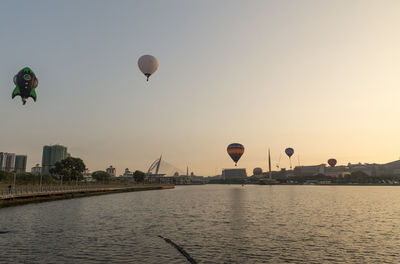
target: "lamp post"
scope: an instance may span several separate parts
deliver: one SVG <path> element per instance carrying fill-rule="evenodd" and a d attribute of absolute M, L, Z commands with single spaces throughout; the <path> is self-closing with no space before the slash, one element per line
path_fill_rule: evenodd
<path fill-rule="evenodd" d="M 13 191 L 15 194 L 16 186 L 16 171 L 14 171 L 14 178 L 13 187 Z"/>
<path fill-rule="evenodd" d="M 42 190 L 42 173 L 40 173 L 40 193 Z"/>

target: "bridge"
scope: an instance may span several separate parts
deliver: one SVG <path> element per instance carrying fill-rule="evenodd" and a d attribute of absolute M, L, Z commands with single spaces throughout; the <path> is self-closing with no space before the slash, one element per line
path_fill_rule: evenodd
<path fill-rule="evenodd" d="M 180 175 L 184 174 L 184 172 L 178 168 L 162 159 L 162 155 L 154 161 L 150 166 L 146 173 L 147 177 L 158 177 L 171 176 L 175 174 L 175 173 L 179 173 Z M 186 174 L 187 176 L 188 174 L 188 168 Z"/>
<path fill-rule="evenodd" d="M 191 179 L 189 175 L 188 168 L 187 169 L 186 174 L 181 170 L 173 165 L 163 160 L 162 155 L 152 163 L 149 168 L 146 174 L 148 183 L 169 184 L 191 184 Z"/>

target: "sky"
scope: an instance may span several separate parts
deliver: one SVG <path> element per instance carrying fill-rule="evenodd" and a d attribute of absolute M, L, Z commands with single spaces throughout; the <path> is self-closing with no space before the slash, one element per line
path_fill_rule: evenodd
<path fill-rule="evenodd" d="M 152 162 L 162 154 L 165 160 L 185 172 L 186 166 L 197 175 L 216 175 L 224 168 L 233 168 L 234 164 L 225 150 L 230 143 L 239 142 L 245 146 L 245 152 L 238 164 L 251 174 L 253 167 L 267 167 L 267 149 L 271 148 L 272 164 L 288 168 L 289 160 L 284 154 L 285 147 L 293 147 L 295 151 L 292 161 L 294 165 L 310 165 L 326 163 L 329 158 L 336 158 L 339 165 L 350 163 L 384 163 L 399 159 L 400 155 L 400 33 L 400 1 L 335 0 L 295 1 L 172 0 L 168 1 L 99 0 L 43 1 L 2 0 L 0 4 L 0 151 L 28 155 L 28 169 L 41 161 L 43 145 L 64 144 L 72 156 L 82 158 L 90 171 L 103 170 L 112 164 L 120 175 L 125 168 L 146 171 Z M 20 98 L 11 99 L 14 75 L 25 66 L 30 66 L 39 79 L 37 103 L 31 100 L 23 107 Z M 143 54 L 151 54 L 159 60 L 159 67 L 148 83 L 137 67 L 137 59 Z"/>

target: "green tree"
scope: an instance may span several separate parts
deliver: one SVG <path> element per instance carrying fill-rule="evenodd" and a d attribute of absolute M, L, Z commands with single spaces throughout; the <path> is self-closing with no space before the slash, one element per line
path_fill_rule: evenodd
<path fill-rule="evenodd" d="M 368 183 L 369 181 L 370 176 L 367 174 L 361 171 L 355 171 L 346 177 L 347 182 L 352 183 Z"/>
<path fill-rule="evenodd" d="M 11 172 L 5 171 L 1 171 L 0 169 L 0 182 L 5 183 L 11 183 L 13 180 L 14 174 Z"/>
<path fill-rule="evenodd" d="M 108 173 L 104 171 L 96 171 L 92 173 L 92 178 L 96 180 L 96 181 L 100 181 L 109 182 L 111 178 L 111 175 Z"/>
<path fill-rule="evenodd" d="M 50 173 L 62 176 L 64 181 L 69 181 L 73 180 L 74 181 L 78 179 L 78 180 L 82 180 L 83 179 L 83 175 L 82 174 L 86 168 L 85 164 L 84 163 L 80 158 L 69 157 L 65 159 L 55 163 L 55 167 L 50 170 Z"/>
<path fill-rule="evenodd" d="M 133 177 L 135 181 L 135 182 L 139 183 L 144 182 L 146 176 L 144 172 L 137 170 L 133 173 Z"/>

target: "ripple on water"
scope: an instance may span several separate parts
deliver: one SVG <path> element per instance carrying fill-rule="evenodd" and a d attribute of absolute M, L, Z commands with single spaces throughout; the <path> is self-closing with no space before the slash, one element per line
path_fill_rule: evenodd
<path fill-rule="evenodd" d="M 200 263 L 355 263 L 400 263 L 400 234 L 397 227 L 400 219 L 400 199 L 398 187 L 302 186 L 257 186 L 208 185 L 178 187 L 173 190 L 125 193 L 91 197 L 6 208 L 0 210 L 0 248 L 3 253 L 0 262 L 9 263 L 186 263 L 186 259 L 174 248 L 157 236 L 162 235 L 180 245 Z"/>

